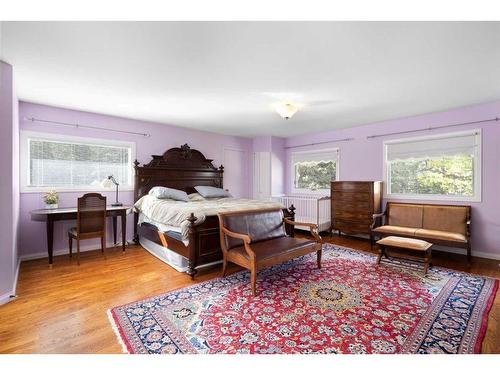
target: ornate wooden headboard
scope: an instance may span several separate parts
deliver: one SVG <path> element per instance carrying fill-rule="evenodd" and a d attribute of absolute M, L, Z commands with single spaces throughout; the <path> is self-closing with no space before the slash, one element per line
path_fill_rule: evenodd
<path fill-rule="evenodd" d="M 224 169 L 222 165 L 218 168 L 214 167 L 211 159 L 207 159 L 200 151 L 190 148 L 186 143 L 178 148 L 172 148 L 168 150 L 162 155 L 152 155 L 153 159 L 147 164 L 140 166 L 137 160 L 134 162 L 135 168 L 135 181 L 134 200 L 136 201 L 143 196 L 147 194 L 152 187 L 157 186 L 162 186 L 182 190 L 189 194 L 195 192 L 194 187 L 198 185 L 211 186 L 223 188 L 223 171 Z"/>

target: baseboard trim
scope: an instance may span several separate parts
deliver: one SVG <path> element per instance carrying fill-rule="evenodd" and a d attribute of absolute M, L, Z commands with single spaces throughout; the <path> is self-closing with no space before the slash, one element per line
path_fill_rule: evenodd
<path fill-rule="evenodd" d="M 20 268 L 21 260 L 19 257 L 18 260 L 14 276 L 13 285 L 11 291 L 2 295 L 0 295 L 0 305 L 6 304 L 7 303 L 15 299 Z"/>
<path fill-rule="evenodd" d="M 7 294 L 0 295 L 0 305 L 6 304 L 12 300 L 12 293 L 5 293 Z"/>
<path fill-rule="evenodd" d="M 25 254 L 20 256 L 20 261 L 25 261 L 39 259 L 48 258 L 47 251 L 42 252 L 29 254 Z M 53 256 L 69 255 L 69 247 L 64 249 L 54 250 L 53 252 Z M 84 252 L 96 250 L 100 248 L 96 248 L 95 245 L 85 245 L 80 247 L 80 252 Z M 115 247 L 114 243 L 107 243 L 106 246 L 108 248 Z M 134 241 L 130 238 L 126 243 L 131 243 Z M 73 248 L 73 254 L 75 254 L 75 245 Z M 117 244 L 117 246 L 121 246 L 121 244 Z"/>
<path fill-rule="evenodd" d="M 18 280 L 20 269 L 21 262 L 21 258 L 19 257 L 18 256 L 18 260 L 15 274 L 14 279 L 12 291 L 13 292 L 12 295 L 16 295 L 17 289 Z"/>

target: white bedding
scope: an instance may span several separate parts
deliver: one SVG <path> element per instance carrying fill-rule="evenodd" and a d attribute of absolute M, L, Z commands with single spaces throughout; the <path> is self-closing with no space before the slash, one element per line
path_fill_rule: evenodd
<path fill-rule="evenodd" d="M 279 208 L 283 207 L 281 203 L 272 201 L 264 201 L 234 198 L 214 198 L 197 201 L 184 202 L 167 199 L 159 199 L 149 195 L 145 195 L 136 202 L 134 206 L 135 211 L 140 213 L 139 222 L 154 222 L 161 223 L 163 226 L 171 228 L 170 230 L 179 231 L 182 233 L 183 243 L 188 244 L 188 233 L 189 221 L 186 220 L 193 212 L 197 219 L 195 223 L 198 224 L 204 222 L 207 216 L 216 215 L 221 212 L 251 210 L 252 209 Z"/>

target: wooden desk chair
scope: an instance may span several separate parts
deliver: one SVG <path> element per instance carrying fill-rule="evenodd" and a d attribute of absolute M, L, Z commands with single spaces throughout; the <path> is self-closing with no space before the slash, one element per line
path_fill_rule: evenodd
<path fill-rule="evenodd" d="M 72 247 L 73 237 L 77 242 L 77 260 L 79 266 L 80 264 L 80 240 L 101 237 L 101 250 L 104 255 L 105 245 L 106 247 L 106 197 L 105 197 L 98 193 L 88 193 L 78 198 L 77 226 L 72 228 L 68 231 L 69 241 L 70 257 L 72 257 Z"/>

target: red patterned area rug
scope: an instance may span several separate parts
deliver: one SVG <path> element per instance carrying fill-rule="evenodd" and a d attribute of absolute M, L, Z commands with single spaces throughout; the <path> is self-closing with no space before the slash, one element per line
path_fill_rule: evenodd
<path fill-rule="evenodd" d="M 258 276 L 258 296 L 252 297 L 249 282 L 249 273 L 244 271 L 140 301 L 111 309 L 108 313 L 116 333 L 128 353 L 480 353 L 487 325 L 487 318 L 498 288 L 498 280 L 435 267 L 423 278 L 420 265 L 402 261 L 384 261 L 380 266 L 376 265 L 374 255 L 331 245 L 324 245 L 323 269 L 317 270 L 314 256 L 306 256 L 260 272 Z"/>

